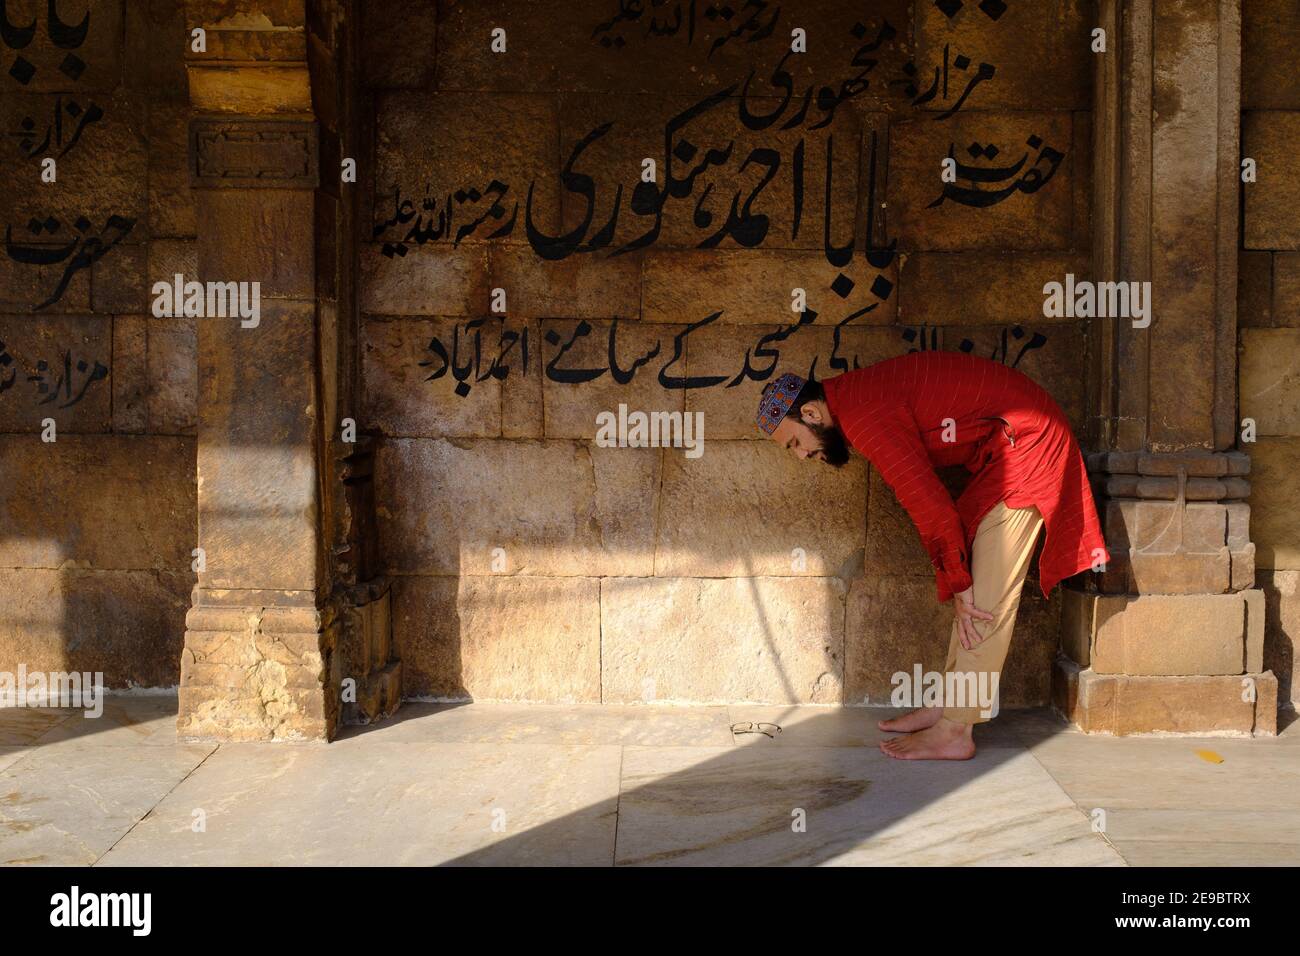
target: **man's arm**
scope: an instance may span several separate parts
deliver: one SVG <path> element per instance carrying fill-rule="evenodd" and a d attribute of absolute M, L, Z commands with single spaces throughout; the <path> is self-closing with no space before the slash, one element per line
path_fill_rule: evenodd
<path fill-rule="evenodd" d="M 916 422 L 907 409 L 897 405 L 874 406 L 844 426 L 846 437 L 865 454 L 893 491 L 915 525 L 936 572 L 939 600 L 944 603 L 972 586 L 964 531 L 954 503 L 929 462 Z"/>

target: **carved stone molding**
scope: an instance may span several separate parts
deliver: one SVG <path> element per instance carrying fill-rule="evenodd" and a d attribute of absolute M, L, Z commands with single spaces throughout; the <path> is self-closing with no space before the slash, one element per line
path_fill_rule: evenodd
<path fill-rule="evenodd" d="M 1250 482 L 1244 477 L 1250 473 L 1250 457 L 1242 452 L 1194 452 L 1100 452 L 1087 455 L 1087 467 L 1099 489 L 1106 497 L 1157 500 L 1218 501 L 1247 499 L 1250 493 Z"/>
<path fill-rule="evenodd" d="M 192 187 L 197 188 L 250 188 L 315 189 L 319 182 L 319 131 L 315 121 L 294 120 L 196 119 L 190 122 L 189 143 L 189 161 Z"/>

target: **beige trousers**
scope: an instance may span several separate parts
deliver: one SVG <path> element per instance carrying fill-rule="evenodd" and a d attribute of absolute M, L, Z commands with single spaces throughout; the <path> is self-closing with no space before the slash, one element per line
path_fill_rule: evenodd
<path fill-rule="evenodd" d="M 971 724 L 987 721 L 997 714 L 1001 672 L 1011 639 L 1024 583 L 1043 518 L 1036 507 L 1012 509 L 1000 501 L 982 518 L 974 539 L 971 556 L 974 605 L 994 615 L 991 621 L 974 620 L 974 627 L 985 639 L 969 650 L 962 647 L 955 620 L 946 663 L 943 716 L 950 720 Z"/>

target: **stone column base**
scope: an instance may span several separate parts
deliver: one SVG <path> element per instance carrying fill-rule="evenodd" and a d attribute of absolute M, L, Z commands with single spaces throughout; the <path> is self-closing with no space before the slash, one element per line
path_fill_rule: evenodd
<path fill-rule="evenodd" d="M 1260 736 L 1276 736 L 1277 682 L 1271 671 L 1218 676 L 1138 676 L 1119 674 L 1100 674 L 1058 653 L 1053 671 L 1052 697 L 1054 707 L 1083 732 L 1123 735 L 1161 732 L 1179 734 L 1233 733 Z"/>
<path fill-rule="evenodd" d="M 337 623 L 333 612 L 309 607 L 233 607 L 195 606 L 189 611 L 182 660 L 177 727 L 178 737 L 232 741 L 330 739 L 337 730 L 340 713 L 336 657 Z"/>
<path fill-rule="evenodd" d="M 343 717 L 345 723 L 367 724 L 394 714 L 401 704 L 401 662 L 394 657 L 391 620 L 391 589 L 386 579 L 378 578 L 350 589 L 342 595 L 345 605 L 341 611 L 341 670 Z"/>

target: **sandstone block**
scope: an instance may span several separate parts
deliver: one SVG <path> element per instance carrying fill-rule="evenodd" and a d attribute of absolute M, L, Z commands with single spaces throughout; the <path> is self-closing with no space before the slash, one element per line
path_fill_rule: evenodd
<path fill-rule="evenodd" d="M 653 573 L 655 512 L 647 503 L 647 489 L 658 488 L 661 449 L 603 448 L 567 441 L 520 441 L 397 439 L 381 443 L 376 456 L 375 489 L 379 539 L 388 570 L 399 574 L 564 575 Z M 413 496 L 422 503 L 416 508 L 409 507 Z"/>
<path fill-rule="evenodd" d="M 35 435 L 0 435 L 0 473 L 17 479 L 0 483 L 0 515 L 4 515 L 4 534 L 0 538 L 0 567 L 57 569 L 63 567 L 102 570 L 189 570 L 196 536 L 194 466 L 195 447 L 192 440 L 162 437 L 65 435 L 52 443 L 42 443 Z"/>
<path fill-rule="evenodd" d="M 364 322 L 361 345 L 364 389 L 363 410 L 365 424 L 389 436 L 448 437 L 488 437 L 501 435 L 502 383 L 489 373 L 493 361 L 500 355 L 502 334 L 517 325 L 493 318 L 471 332 L 465 321 L 456 319 L 380 319 L 371 316 Z M 521 348 L 514 346 L 509 376 L 523 375 L 524 369 L 517 367 Z M 457 395 L 457 368 L 469 369 L 464 381 L 467 395 Z M 436 339 L 446 352 L 447 360 L 440 358 L 432 343 Z M 428 379 L 444 368 L 446 372 L 434 381 Z M 474 368 L 473 358 L 480 357 L 479 368 Z"/>
<path fill-rule="evenodd" d="M 0 569 L 0 591 L 6 596 L 0 611 L 0 669 L 12 673 L 23 663 L 29 671 L 102 672 L 105 687 L 172 687 L 178 681 L 185 612 L 194 578 L 187 572 L 136 570 L 85 570 L 69 566 Z"/>
<path fill-rule="evenodd" d="M 636 253 L 617 257 L 571 256 L 558 262 L 542 259 L 530 246 L 504 245 L 490 250 L 489 286 L 506 290 L 507 311 L 512 317 L 637 318 L 641 310 L 641 261 Z M 678 316 L 674 321 L 683 321 L 684 316 Z"/>
<path fill-rule="evenodd" d="M 865 541 L 866 464 L 854 458 L 841 471 L 815 462 L 798 462 L 772 442 L 707 441 L 704 454 L 695 460 L 671 453 L 664 457 L 654 574 L 661 576 L 753 577 L 806 574 L 850 576 Z"/>
<path fill-rule="evenodd" d="M 1300 138 L 1300 111 L 1268 111 L 1243 112 L 1241 136 L 1242 155 L 1256 160 L 1260 180 L 1245 189 L 1245 202 L 1242 226 L 1244 248 L 1252 249 L 1300 250 L 1300 225 L 1292 212 L 1300 201 L 1300 172 L 1292 161 L 1293 144 Z"/>
<path fill-rule="evenodd" d="M 897 260 L 880 270 L 873 267 L 859 254 L 841 270 L 830 265 L 822 252 L 774 249 L 687 251 L 661 250 L 657 246 L 644 256 L 643 318 L 647 321 L 676 323 L 700 321 L 716 311 L 722 311 L 715 324 L 793 324 L 801 317 L 792 310 L 792 289 L 804 289 L 809 310 L 817 313 L 814 323 L 835 325 L 862 309 L 871 310 L 851 320 L 849 326 L 888 325 L 896 316 L 898 269 Z M 853 285 L 850 289 L 840 278 L 841 274 Z M 847 299 L 835 291 L 837 282 Z"/>
<path fill-rule="evenodd" d="M 1064 250 L 1070 246 L 1073 209 L 1073 164 L 1085 158 L 1077 156 L 1072 139 L 1072 122 L 1069 113 L 1015 112 L 958 113 L 941 124 L 929 117 L 898 122 L 890 129 L 889 226 L 905 251 L 985 249 L 1012 250 Z M 937 172 L 951 150 L 959 165 L 958 182 L 952 186 L 989 192 L 1011 189 L 1004 199 L 979 208 L 946 197 Z M 960 164 L 994 171 L 1015 166 L 1024 157 L 1022 172 L 1000 176 L 994 184 L 962 178 Z M 978 143 L 978 160 L 971 157 Z M 1041 178 L 1028 175 L 1036 170 Z"/>
<path fill-rule="evenodd" d="M 1240 334 L 1240 358 L 1239 381 L 1241 417 L 1255 419 L 1258 434 L 1300 436 L 1300 328 L 1287 329 L 1243 329 Z"/>
<path fill-rule="evenodd" d="M 376 95 L 375 192 L 375 224 L 393 215 L 395 192 L 416 204 L 421 219 L 393 227 L 381 237 L 386 241 L 403 237 L 416 225 L 424 230 L 437 229 L 439 215 L 452 215 L 452 232 L 433 241 L 439 246 L 486 238 L 518 216 L 507 242 L 528 242 L 523 222 L 530 208 L 534 227 L 551 236 L 559 235 L 560 166 L 556 107 L 554 97 L 513 93 L 458 92 L 465 86 L 439 83 L 440 92 L 389 91 Z M 453 197 L 457 190 L 475 190 L 483 198 L 461 203 Z M 480 52 L 495 68 L 501 61 L 486 50 L 487 31 Z M 488 187 L 495 181 L 507 187 L 503 195 Z M 480 221 L 464 237 L 458 238 L 460 228 Z M 484 157 L 491 157 L 488 169 L 484 170 Z"/>
<path fill-rule="evenodd" d="M 836 703 L 840 701 L 844 658 L 844 586 L 834 579 L 756 578 L 605 578 L 601 583 L 602 682 L 605 702 L 629 703 L 648 701 L 706 704 L 745 701 L 772 703 Z"/>
<path fill-rule="evenodd" d="M 597 433 L 596 415 L 607 412 L 618 415 L 620 404 L 626 404 L 628 412 L 683 414 L 686 390 L 665 388 L 658 380 L 658 371 L 672 358 L 678 326 L 622 322 L 613 331 L 613 360 L 617 365 L 611 365 L 611 322 L 555 320 L 540 322 L 542 363 L 567 372 L 605 369 L 604 373 L 585 383 L 556 382 L 550 376 L 542 375 L 542 388 L 546 437 L 593 440 Z M 706 415 L 704 439 L 713 438 Z M 621 384 L 614 375 L 632 377 Z M 551 344 L 545 337 L 553 334 L 558 344 Z M 679 361 L 677 374 L 688 374 Z M 577 335 L 582 327 L 591 330 L 585 335 Z M 675 449 L 668 454 L 680 455 L 685 452 Z M 691 435 L 697 437 L 693 423 Z"/>
<path fill-rule="evenodd" d="M 810 32 L 818 56 L 791 56 L 783 64 L 797 94 L 829 84 L 834 88 L 860 71 L 850 65 L 858 48 L 876 39 L 886 20 L 896 31 L 872 56 L 881 62 L 868 75 L 869 86 L 853 100 L 877 108 L 885 102 L 906 103 L 887 88 L 883 78 L 898 76 L 911 53 L 911 6 L 904 0 L 887 0 L 863 10 L 828 0 L 814 0 L 801 4 L 796 15 L 734 7 L 682 7 L 680 18 L 666 8 L 609 9 L 585 5 L 560 18 L 545 3 L 490 1 L 443 8 L 437 65 L 437 86 L 471 90 L 540 91 L 563 90 L 706 94 L 731 86 L 739 93 L 750 69 L 758 74 L 747 91 L 753 97 L 779 92 L 770 78 L 776 63 L 788 47 L 791 27 L 801 25 Z M 484 52 L 491 28 L 505 25 L 508 38 L 527 39 L 498 64 L 487 61 Z M 810 111 L 809 124 L 820 120 L 820 114 Z M 793 115 L 799 103 L 795 99 L 786 112 Z M 865 31 L 860 34 L 853 29 L 860 20 Z"/>
<path fill-rule="evenodd" d="M 34 322 L 30 316 L 0 316 L 0 341 L 5 344 L 0 356 L 0 384 L 8 383 L 0 403 L 0 428 L 12 432 L 39 433 L 46 418 L 54 419 L 58 434 L 108 432 L 112 423 L 112 393 L 115 386 L 112 319 L 108 317 L 80 317 L 48 316 Z M 124 363 L 124 380 L 129 383 L 133 374 L 129 352 Z"/>
<path fill-rule="evenodd" d="M 397 650 L 403 666 L 404 694 L 409 697 L 562 702 L 599 702 L 601 698 L 601 636 L 599 580 L 580 577 L 485 577 L 466 575 L 459 578 L 404 576 L 394 582 L 393 628 Z"/>
<path fill-rule="evenodd" d="M 114 368 L 111 373 L 113 431 L 124 433 L 142 433 L 146 431 L 148 406 L 147 334 L 148 320 L 142 316 L 116 316 L 112 321 Z"/>
<path fill-rule="evenodd" d="M 410 248 L 405 256 L 384 256 L 382 244 L 364 243 L 361 247 L 361 305 L 364 312 L 387 315 L 467 316 L 476 317 L 488 313 L 487 255 L 484 249 L 467 243 L 458 249 L 434 244 Z"/>
<path fill-rule="evenodd" d="M 943 74 L 950 94 L 931 101 L 925 109 L 949 110 L 978 73 L 979 65 L 987 61 L 996 71 L 993 79 L 973 87 L 964 109 L 1087 109 L 1091 104 L 1092 75 L 1088 60 L 1078 52 L 1087 49 L 1095 12 L 1085 0 L 1053 0 L 1032 4 L 918 4 L 917 9 L 917 75 L 926 81 Z M 957 56 L 971 61 L 965 69 L 957 69 Z M 1035 57 L 1026 57 L 1025 50 L 1036 50 Z"/>
<path fill-rule="evenodd" d="M 1051 281 L 1065 285 L 1067 273 L 1079 281 L 1089 278 L 1089 259 L 1085 254 L 1029 252 L 1013 253 L 968 251 L 957 253 L 920 252 L 905 257 L 900 273 L 900 320 L 911 325 L 996 325 L 1005 329 L 1015 325 L 1038 326 L 1078 321 L 1067 317 L 1054 318 L 1044 317 L 1044 286 Z M 1027 344 L 1027 340 L 1014 342 L 1015 347 Z M 1054 330 L 1044 329 L 1049 338 Z"/>
<path fill-rule="evenodd" d="M 1253 471 L 1251 505 L 1251 537 L 1256 546 L 1256 563 L 1259 568 L 1282 569 L 1300 568 L 1300 512 L 1294 504 L 1300 497 L 1300 438 L 1262 438 L 1250 447 Z"/>

